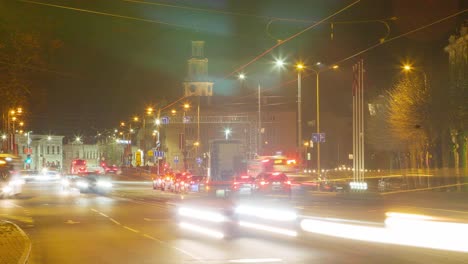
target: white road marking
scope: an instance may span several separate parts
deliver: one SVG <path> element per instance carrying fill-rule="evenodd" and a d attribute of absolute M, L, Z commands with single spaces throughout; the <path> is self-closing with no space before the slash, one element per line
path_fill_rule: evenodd
<path fill-rule="evenodd" d="M 107 218 L 110 217 L 105 214 L 101 212 L 99 212 L 99 214 Z"/>
<path fill-rule="evenodd" d="M 131 228 L 127 226 L 124 226 L 122 227 L 133 232 L 138 233 L 139 233 L 139 231 L 135 229 Z"/>
<path fill-rule="evenodd" d="M 121 225 L 119 222 L 112 218 L 110 218 L 108 219 L 118 225 Z"/>
<path fill-rule="evenodd" d="M 67 224 L 79 224 L 80 222 L 75 221 L 71 220 L 68 220 L 64 223 Z"/>

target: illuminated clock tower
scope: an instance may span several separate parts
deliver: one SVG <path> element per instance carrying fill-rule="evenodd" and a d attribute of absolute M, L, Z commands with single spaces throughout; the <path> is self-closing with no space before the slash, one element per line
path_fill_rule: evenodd
<path fill-rule="evenodd" d="M 188 97 L 193 96 L 213 96 L 213 82 L 210 81 L 208 77 L 208 59 L 204 57 L 204 41 L 192 41 L 192 55 L 188 62 L 187 76 L 185 82 L 183 83 L 184 91 L 184 96 Z"/>

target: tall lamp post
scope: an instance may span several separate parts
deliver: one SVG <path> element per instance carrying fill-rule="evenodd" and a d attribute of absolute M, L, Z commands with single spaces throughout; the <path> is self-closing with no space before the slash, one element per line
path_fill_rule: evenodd
<path fill-rule="evenodd" d="M 316 131 L 317 135 L 320 135 L 320 73 L 322 72 L 331 69 L 336 70 L 340 67 L 338 65 L 334 65 L 330 67 L 323 68 L 323 70 L 319 70 L 311 68 L 311 70 L 315 73 L 316 77 Z M 321 169 L 320 142 L 320 137 L 319 137 L 316 143 L 317 143 L 317 172 L 320 176 L 321 173 Z M 316 63 L 317 67 L 323 65 L 319 62 Z"/>

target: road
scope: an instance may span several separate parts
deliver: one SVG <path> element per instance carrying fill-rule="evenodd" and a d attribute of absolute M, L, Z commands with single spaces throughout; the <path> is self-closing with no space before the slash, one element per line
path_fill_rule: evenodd
<path fill-rule="evenodd" d="M 315 234 L 303 234 L 296 238 L 285 238 L 262 233 L 248 232 L 246 236 L 230 240 L 216 240 L 202 237 L 177 235 L 177 228 L 174 223 L 174 203 L 199 195 L 191 194 L 184 196 L 152 190 L 149 183 L 133 182 L 115 183 L 115 190 L 106 197 L 93 194 L 63 193 L 58 183 L 27 183 L 21 196 L 17 198 L 0 200 L 0 218 L 8 219 L 20 225 L 31 238 L 33 245 L 30 262 L 34 264 L 41 263 L 466 263 L 467 254 L 438 250 L 382 244 L 336 238 Z M 378 225 L 383 222 L 385 212 L 399 205 L 398 199 L 389 205 L 381 202 L 364 203 L 360 201 L 349 202 L 334 198 L 327 194 L 314 194 L 305 199 L 295 199 L 294 204 L 300 215 L 307 217 L 332 217 L 359 221 Z M 459 216 L 465 211 L 454 211 L 445 213 Z"/>

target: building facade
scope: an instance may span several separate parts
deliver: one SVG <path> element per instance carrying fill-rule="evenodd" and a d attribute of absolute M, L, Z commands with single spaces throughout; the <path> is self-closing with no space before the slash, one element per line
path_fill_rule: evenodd
<path fill-rule="evenodd" d="M 34 135 L 36 134 L 16 134 L 15 138 L 18 146 L 18 155 L 25 161 L 24 165 L 25 169 L 40 170 L 46 168 L 51 169 L 62 170 L 63 166 L 63 140 L 64 136 L 44 135 Z M 30 164 L 25 162 L 29 154 L 31 160 Z"/>

